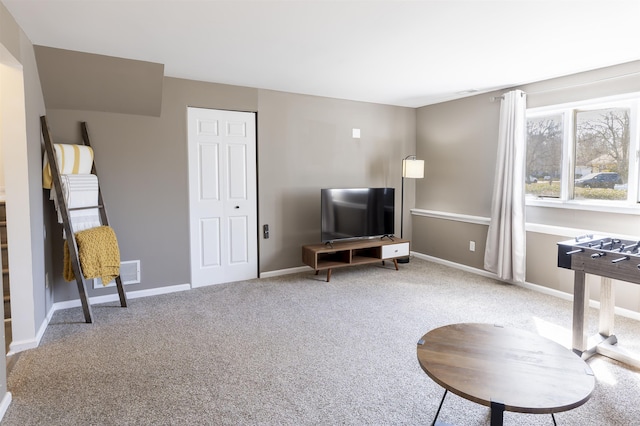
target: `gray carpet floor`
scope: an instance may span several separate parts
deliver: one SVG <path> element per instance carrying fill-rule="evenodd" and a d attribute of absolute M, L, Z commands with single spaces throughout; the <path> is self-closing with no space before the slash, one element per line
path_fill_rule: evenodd
<path fill-rule="evenodd" d="M 177 293 L 130 300 L 129 308 L 120 308 L 117 303 L 94 305 L 95 324 L 85 324 L 81 308 L 56 311 L 39 347 L 22 353 L 7 381 L 13 400 L 1 424 L 8 425 L 430 425 L 444 390 L 427 377 L 416 360 L 416 342 L 429 330 L 453 322 L 479 322 L 499 324 L 535 332 L 570 347 L 571 302 L 416 258 L 396 271 L 391 266 L 373 265 L 335 270 L 330 283 L 310 272 L 213 286 Z M 640 425 L 640 371 L 599 355 L 588 361 L 596 376 L 596 387 L 590 401 L 573 410 L 555 414 L 558 425 Z M 489 425 L 489 409 L 449 393 L 438 420 L 458 425 Z M 640 353 L 640 323 L 631 319 L 616 317 L 616 332 L 622 346 Z M 506 413 L 505 425 L 553 425 L 550 415 Z M 596 329 L 597 311 L 590 312 L 591 328 Z"/>

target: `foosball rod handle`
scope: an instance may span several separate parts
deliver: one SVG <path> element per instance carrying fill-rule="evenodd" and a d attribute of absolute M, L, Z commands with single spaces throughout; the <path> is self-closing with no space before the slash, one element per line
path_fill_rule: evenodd
<path fill-rule="evenodd" d="M 584 252 L 584 249 L 580 248 L 580 249 L 573 250 L 565 253 L 567 254 L 565 255 L 572 255 L 577 253 Z"/>
<path fill-rule="evenodd" d="M 611 263 L 618 263 L 627 260 L 631 259 L 630 258 L 629 256 L 623 256 L 625 257 L 618 258 L 611 261 Z"/>

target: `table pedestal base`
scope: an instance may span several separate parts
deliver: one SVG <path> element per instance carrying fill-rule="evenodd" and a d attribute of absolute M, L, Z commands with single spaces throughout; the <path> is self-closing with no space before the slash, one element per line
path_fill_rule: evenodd
<path fill-rule="evenodd" d="M 589 287 L 585 281 L 585 271 L 574 270 L 573 326 L 572 334 L 573 346 L 573 352 L 586 360 L 597 353 L 635 367 L 640 368 L 640 356 L 625 350 L 617 345 L 618 341 L 617 337 L 613 334 L 614 326 L 615 299 L 611 279 L 607 277 L 601 277 L 600 294 L 599 333 L 589 338 L 586 337 L 587 312 L 589 307 Z"/>
<path fill-rule="evenodd" d="M 591 336 L 589 340 L 590 344 L 594 339 L 598 343 L 591 344 L 587 350 L 581 352 L 581 351 L 574 349 L 574 353 L 580 356 L 583 360 L 587 360 L 594 355 L 599 354 L 637 368 L 640 368 L 640 357 L 639 355 L 626 350 L 624 348 L 617 345 L 617 337 L 613 335 L 606 337 L 601 335 Z"/>

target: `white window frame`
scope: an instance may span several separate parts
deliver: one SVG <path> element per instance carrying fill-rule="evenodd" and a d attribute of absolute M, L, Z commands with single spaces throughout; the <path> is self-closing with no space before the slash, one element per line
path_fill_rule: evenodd
<path fill-rule="evenodd" d="M 561 192 L 559 198 L 526 196 L 526 206 L 534 206 L 621 213 L 640 215 L 640 160 L 640 92 L 627 94 L 568 103 L 527 109 L 527 119 L 550 115 L 562 115 L 563 125 L 563 144 L 561 164 Z M 581 200 L 571 199 L 573 188 L 575 166 L 574 161 L 575 155 L 575 110 L 584 111 L 605 109 L 608 108 L 630 108 L 630 120 L 629 169 L 627 193 L 627 200 Z"/>

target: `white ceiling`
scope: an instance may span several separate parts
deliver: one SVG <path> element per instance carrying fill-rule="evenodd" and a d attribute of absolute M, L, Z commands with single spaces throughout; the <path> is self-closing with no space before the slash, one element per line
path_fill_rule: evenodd
<path fill-rule="evenodd" d="M 640 1 L 600 0 L 476 0 L 352 1 L 322 0 L 256 1 L 178 0 L 1 0 L 27 35 L 33 44 L 160 63 L 164 64 L 166 76 L 385 104 L 416 107 L 466 96 L 468 91 L 485 92 L 640 59 Z"/>

